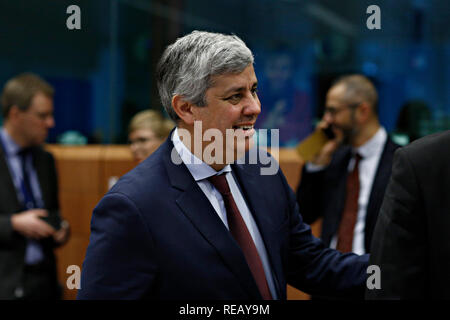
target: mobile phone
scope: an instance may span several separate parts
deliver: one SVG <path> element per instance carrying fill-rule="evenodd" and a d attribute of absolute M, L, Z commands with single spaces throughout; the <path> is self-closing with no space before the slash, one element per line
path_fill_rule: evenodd
<path fill-rule="evenodd" d="M 326 127 L 328 128 L 323 129 L 323 131 L 327 137 L 327 138 L 331 140 L 335 138 L 335 135 L 331 127 L 331 126 Z"/>
<path fill-rule="evenodd" d="M 61 227 L 61 218 L 57 215 L 53 215 L 49 214 L 49 216 L 45 217 L 41 217 L 39 218 L 43 220 L 47 223 L 52 226 L 55 230 L 59 230 Z"/>
<path fill-rule="evenodd" d="M 296 148 L 297 151 L 304 161 L 311 161 L 322 148 L 330 139 L 325 130 L 321 129 L 317 129 L 298 144 Z"/>

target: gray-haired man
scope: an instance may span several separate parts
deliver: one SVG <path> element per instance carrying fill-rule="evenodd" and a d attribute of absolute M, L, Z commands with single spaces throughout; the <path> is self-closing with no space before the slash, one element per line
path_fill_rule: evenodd
<path fill-rule="evenodd" d="M 321 241 L 312 236 L 309 226 L 303 223 L 297 208 L 295 197 L 280 170 L 270 175 L 261 175 L 262 164 L 239 164 L 235 161 L 252 147 L 253 126 L 260 111 L 252 53 L 239 37 L 213 33 L 196 31 L 179 39 L 165 50 L 158 67 L 158 85 L 162 103 L 177 125 L 167 141 L 153 154 L 121 179 L 100 202 L 94 211 L 91 226 L 91 237 L 82 272 L 80 299 L 286 299 L 286 282 L 308 292 L 334 296 L 363 297 L 368 257 L 341 253 L 324 247 Z"/>

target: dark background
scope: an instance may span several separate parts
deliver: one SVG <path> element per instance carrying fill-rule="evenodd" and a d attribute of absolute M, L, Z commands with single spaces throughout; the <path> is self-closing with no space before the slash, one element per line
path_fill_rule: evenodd
<path fill-rule="evenodd" d="M 55 128 L 50 131 L 49 142 L 56 142 L 63 132 L 74 129 L 87 137 L 90 143 L 124 143 L 126 139 L 126 128 L 131 115 L 146 108 L 161 109 L 153 75 L 156 62 L 167 44 L 195 29 L 238 34 L 255 53 L 255 68 L 260 84 L 259 91 L 268 90 L 266 67 L 276 53 L 287 53 L 292 59 L 290 90 L 297 90 L 305 96 L 311 119 L 310 129 L 323 110 L 324 96 L 332 80 L 338 75 L 351 72 L 363 73 L 375 80 L 380 96 L 379 113 L 381 122 L 389 132 L 394 132 L 400 109 L 409 100 L 420 100 L 430 111 L 428 118 L 417 115 L 419 135 L 423 135 L 449 128 L 450 92 L 447 88 L 450 83 L 450 27 L 450 2 L 446 0 L 370 0 L 315 1 L 297 0 L 172 0 L 162 1 L 140 0 L 0 0 L 0 85 L 16 74 L 26 71 L 36 72 L 55 86 Z M 81 30 L 67 30 L 67 6 L 77 4 L 81 10 Z M 381 30 L 367 30 L 367 7 L 374 4 L 381 8 Z"/>

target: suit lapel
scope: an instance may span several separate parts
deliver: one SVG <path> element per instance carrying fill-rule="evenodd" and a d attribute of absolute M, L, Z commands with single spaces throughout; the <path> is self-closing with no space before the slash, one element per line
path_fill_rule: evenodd
<path fill-rule="evenodd" d="M 372 186 L 368 204 L 367 209 L 365 225 L 366 224 L 365 230 L 369 230 L 368 226 L 375 223 L 377 216 L 379 210 L 383 199 L 384 194 L 391 172 L 394 152 L 396 145 L 392 143 L 388 137 L 385 144 L 382 155 L 381 155 L 376 173 L 374 179 Z M 367 244 L 368 247 L 371 244 Z"/>
<path fill-rule="evenodd" d="M 173 147 L 172 142 L 168 139 L 163 147 L 167 149 L 164 152 L 164 162 L 171 185 L 180 191 L 180 194 L 175 201 L 180 209 L 202 235 L 217 251 L 225 263 L 238 279 L 245 289 L 253 299 L 261 299 L 261 295 L 255 282 L 241 250 L 217 214 L 205 195 L 182 162 L 178 154 Z M 177 165 L 172 161 L 171 157 L 177 157 L 176 162 L 181 164 Z"/>
<path fill-rule="evenodd" d="M 19 211 L 21 207 L 20 203 L 15 190 L 16 190 L 6 160 L 4 153 L 2 148 L 0 146 L 0 185 L 5 186 L 1 192 L 4 195 L 1 201 L 10 205 L 14 208 L 13 211 Z"/>
<path fill-rule="evenodd" d="M 33 148 L 32 152 L 33 160 L 33 165 L 35 170 L 37 174 L 38 181 L 42 197 L 42 201 L 44 202 L 44 207 L 47 207 L 49 202 L 49 194 L 48 171 L 46 166 L 43 152 L 37 148 Z"/>

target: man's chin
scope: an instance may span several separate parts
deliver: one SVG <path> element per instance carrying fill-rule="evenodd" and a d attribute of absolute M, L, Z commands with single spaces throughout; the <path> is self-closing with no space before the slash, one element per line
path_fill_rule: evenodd
<path fill-rule="evenodd" d="M 254 147 L 254 139 L 251 137 L 245 139 L 245 143 L 244 141 L 243 144 L 237 145 L 234 149 L 234 160 L 232 161 L 235 161 L 244 157 L 247 152 Z"/>
<path fill-rule="evenodd" d="M 333 128 L 333 132 L 335 136 L 334 140 L 341 141 L 339 142 L 343 145 L 350 145 L 351 143 L 352 132 L 353 131 L 344 129 L 338 128 Z"/>
<path fill-rule="evenodd" d="M 351 145 L 353 140 L 354 134 L 352 130 L 347 130 L 349 131 L 344 131 L 342 135 L 341 143 L 344 145 Z"/>
<path fill-rule="evenodd" d="M 214 148 L 213 145 L 207 147 L 203 149 L 202 153 L 201 158 L 204 162 L 210 165 L 213 164 L 222 164 L 224 165 L 233 163 L 237 160 L 245 156 L 245 155 L 254 145 L 254 139 L 251 137 L 247 138 L 243 138 L 233 142 L 227 143 L 223 149 L 218 148 Z"/>
<path fill-rule="evenodd" d="M 37 140 L 30 142 L 29 147 L 35 147 L 44 145 L 46 143 L 46 139 L 39 139 L 41 140 Z"/>
<path fill-rule="evenodd" d="M 247 130 L 239 129 L 234 129 L 234 134 L 237 138 L 238 139 L 253 139 L 251 138 L 255 135 L 256 131 L 254 128 L 252 128 Z"/>

